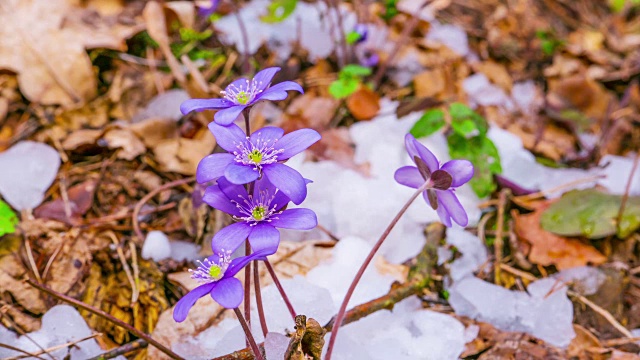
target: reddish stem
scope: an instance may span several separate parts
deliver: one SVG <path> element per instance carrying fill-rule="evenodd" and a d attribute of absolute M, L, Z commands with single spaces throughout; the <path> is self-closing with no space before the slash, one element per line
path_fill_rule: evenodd
<path fill-rule="evenodd" d="M 265 316 L 264 311 L 261 293 L 259 277 L 259 271 L 258 267 L 260 262 L 254 262 L 253 266 L 254 274 L 254 281 L 255 293 L 257 308 L 258 313 L 261 327 L 265 338 L 268 332 L 268 329 Z"/>
<path fill-rule="evenodd" d="M 348 303 L 357 285 L 361 279 L 365 271 L 375 255 L 392 230 L 414 200 L 425 190 L 431 185 L 431 181 L 427 180 L 411 197 L 404 205 L 385 230 L 367 256 L 357 273 L 348 290 L 337 314 L 335 318 L 334 326 L 331 331 L 331 335 L 325 357 L 325 360 L 330 360 L 332 351 L 337 337 L 338 331 L 344 319 Z"/>
<path fill-rule="evenodd" d="M 252 334 L 248 324 L 245 320 L 242 314 L 238 308 L 234 308 L 234 311 L 245 333 L 247 341 L 253 352 L 256 359 L 261 360 L 265 360 Z"/>
<path fill-rule="evenodd" d="M 265 260 L 264 262 L 270 274 L 286 305 L 291 315 L 293 320 L 295 321 L 296 313 L 277 276 L 272 266 L 268 260 Z"/>

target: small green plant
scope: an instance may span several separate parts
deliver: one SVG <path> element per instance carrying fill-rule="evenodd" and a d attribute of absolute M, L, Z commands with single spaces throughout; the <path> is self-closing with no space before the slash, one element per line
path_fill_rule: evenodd
<path fill-rule="evenodd" d="M 627 4 L 630 4 L 630 6 L 635 6 L 640 5 L 640 0 L 609 0 L 609 4 L 610 8 L 613 12 L 619 13 L 620 12 L 624 9 Z"/>
<path fill-rule="evenodd" d="M 10 234 L 15 232 L 15 227 L 19 221 L 17 215 L 13 211 L 8 204 L 1 200 L 0 201 L 0 237 L 6 234 Z"/>
<path fill-rule="evenodd" d="M 278 23 L 283 21 L 287 18 L 294 12 L 298 2 L 298 0 L 273 0 L 272 3 L 267 6 L 267 14 L 261 18 L 262 21 L 268 23 Z"/>
<path fill-rule="evenodd" d="M 499 154 L 493 142 L 487 136 L 488 124 L 484 118 L 462 103 L 452 103 L 448 110 L 451 121 L 450 125 L 451 131 L 447 133 L 447 139 L 450 156 L 455 159 L 460 158 L 467 159 L 472 162 L 475 168 L 475 174 L 470 184 L 475 193 L 480 197 L 486 197 L 497 188 L 492 175 L 502 173 Z M 446 124 L 444 111 L 437 109 L 432 109 L 425 112 L 423 116 L 416 122 L 410 131 L 416 138 L 428 136 L 439 130 Z"/>
<path fill-rule="evenodd" d="M 384 2 L 385 10 L 383 14 L 381 14 L 381 16 L 384 20 L 388 21 L 400 12 L 398 11 L 397 7 L 397 4 L 398 0 L 385 0 Z"/>
<path fill-rule="evenodd" d="M 564 46 L 564 41 L 556 37 L 552 32 L 544 30 L 537 30 L 536 33 L 536 37 L 541 40 L 541 49 L 545 55 L 553 55 L 559 47 Z"/>
<path fill-rule="evenodd" d="M 221 55 L 220 53 L 209 49 L 200 49 L 200 43 L 208 39 L 213 35 L 213 31 L 208 29 L 202 32 L 199 32 L 193 29 L 187 28 L 177 28 L 180 37 L 180 41 L 171 44 L 171 48 L 174 55 L 179 58 L 181 56 L 185 54 L 191 59 L 194 60 L 200 59 L 213 61 L 217 57 Z"/>
<path fill-rule="evenodd" d="M 371 68 L 353 64 L 348 64 L 340 72 L 337 80 L 334 81 L 329 87 L 329 93 L 337 99 L 342 99 L 347 97 L 354 93 L 359 87 L 361 85 L 364 78 L 372 73 Z"/>

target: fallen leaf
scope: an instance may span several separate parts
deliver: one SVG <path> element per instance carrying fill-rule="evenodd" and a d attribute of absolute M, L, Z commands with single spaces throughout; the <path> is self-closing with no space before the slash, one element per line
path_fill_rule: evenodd
<path fill-rule="evenodd" d="M 179 133 L 177 124 L 175 120 L 164 118 L 150 118 L 134 124 L 128 127 L 131 131 L 137 135 L 148 148 L 153 148 L 165 140 L 170 139 L 179 138 Z"/>
<path fill-rule="evenodd" d="M 592 246 L 579 240 L 560 236 L 544 230 L 541 226 L 540 221 L 543 211 L 549 207 L 551 203 L 547 201 L 541 201 L 537 206 L 536 210 L 529 214 L 523 215 L 513 212 L 515 223 L 515 231 L 519 238 L 531 244 L 531 248 L 527 258 L 532 262 L 544 266 L 554 265 L 560 270 L 590 264 L 598 265 L 605 262 L 606 258 Z"/>
<path fill-rule="evenodd" d="M 337 109 L 339 105 L 339 101 L 333 98 L 327 97 L 319 97 L 309 94 L 305 94 L 295 98 L 287 109 L 281 125 L 285 128 L 285 131 L 292 131 L 301 128 L 312 128 L 318 130 L 322 130 L 328 127 L 331 121 L 334 117 Z"/>
<path fill-rule="evenodd" d="M 62 294 L 66 294 L 83 279 L 86 271 L 91 266 L 92 260 L 92 255 L 88 247 L 88 238 L 86 234 L 80 232 L 79 228 L 75 228 L 67 232 L 54 233 L 53 237 L 46 241 L 44 248 L 50 256 L 57 251 L 58 251 L 55 261 L 51 263 L 47 278 L 42 280 L 53 290 Z"/>
<path fill-rule="evenodd" d="M 362 85 L 358 90 L 349 96 L 346 101 L 347 108 L 356 119 L 361 120 L 368 120 L 377 115 L 380 109 L 380 99 L 379 95 L 368 87 Z"/>
<path fill-rule="evenodd" d="M 129 129 L 113 129 L 106 132 L 103 138 L 106 142 L 108 147 L 112 149 L 119 149 L 117 153 L 118 158 L 128 160 L 132 160 L 138 156 L 146 152 L 146 148 L 143 142 Z"/>
<path fill-rule="evenodd" d="M 93 203 L 93 199 L 97 183 L 97 180 L 89 180 L 74 186 L 68 189 L 68 207 L 69 215 L 67 213 L 65 201 L 61 198 L 48 202 L 35 209 L 34 213 L 35 217 L 61 221 L 70 225 L 78 225 L 82 222 L 83 216 L 90 208 Z"/>
<path fill-rule="evenodd" d="M 139 31 L 141 26 L 127 26 L 114 22 L 110 23 L 96 13 L 74 7 L 71 1 L 63 0 L 37 1 L 5 0 L 0 5 L 0 68 L 17 72 L 21 91 L 30 101 L 45 104 L 60 104 L 68 107 L 86 102 L 96 95 L 97 82 L 91 61 L 85 50 L 92 48 L 106 48 L 123 51 L 126 47 L 124 39 Z"/>
<path fill-rule="evenodd" d="M 200 160 L 212 152 L 216 143 L 214 137 L 207 129 L 200 132 L 200 137 L 192 139 L 180 138 L 164 140 L 158 143 L 153 149 L 156 159 L 160 164 L 163 171 L 175 172 L 186 175 L 195 175 L 197 167 Z"/>
<path fill-rule="evenodd" d="M 180 82 L 184 82 L 186 78 L 177 59 L 173 54 L 170 47 L 170 41 L 164 11 L 162 5 L 155 1 L 149 1 L 144 8 L 142 16 L 147 26 L 147 30 L 149 34 L 158 44 L 174 77 Z"/>
<path fill-rule="evenodd" d="M 40 296 L 40 291 L 33 287 L 23 281 L 22 277 L 28 273 L 24 266 L 17 260 L 17 256 L 7 255 L 0 258 L 0 293 L 9 293 L 17 303 L 33 314 L 41 314 L 45 312 L 47 307 Z"/>
<path fill-rule="evenodd" d="M 413 80 L 416 97 L 425 98 L 435 97 L 445 90 L 446 84 L 446 76 L 443 68 L 437 68 L 439 69 L 428 70 L 416 75 Z"/>

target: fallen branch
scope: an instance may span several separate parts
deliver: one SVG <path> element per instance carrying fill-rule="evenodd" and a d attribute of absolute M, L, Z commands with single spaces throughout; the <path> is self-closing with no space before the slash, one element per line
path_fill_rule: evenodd
<path fill-rule="evenodd" d="M 136 339 L 136 340 L 118 347 L 109 351 L 99 355 L 86 360 L 103 360 L 112 359 L 121 355 L 123 355 L 131 352 L 140 350 L 146 348 L 149 344 L 143 339 Z"/>

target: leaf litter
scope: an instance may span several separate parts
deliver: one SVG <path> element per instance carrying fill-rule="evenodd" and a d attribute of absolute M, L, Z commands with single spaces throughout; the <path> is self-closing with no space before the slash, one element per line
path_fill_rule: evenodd
<path fill-rule="evenodd" d="M 197 185 L 187 182 L 165 188 L 141 204 L 144 195 L 195 173 L 199 159 L 218 150 L 206 126 L 213 114 L 180 115 L 178 105 L 188 97 L 210 97 L 229 81 L 268 66 L 281 65 L 283 77 L 302 81 L 306 93 L 280 105 L 265 104 L 252 120 L 256 126 L 275 125 L 290 131 L 306 126 L 320 131 L 323 140 L 288 164 L 316 182 L 302 206 L 315 210 L 324 231 L 283 232 L 282 257 L 274 262 L 298 310 L 321 326 L 333 317 L 353 271 L 345 254 L 364 254 L 410 191 L 392 182 L 393 169 L 408 164 L 403 155 L 403 135 L 409 131 L 441 159 L 466 157 L 481 170 L 470 186 L 461 187 L 457 193 L 469 213 L 470 228 L 449 230 L 438 242 L 438 264 L 420 298 L 412 297 L 346 326 L 335 351 L 339 358 L 372 359 L 510 358 L 635 358 L 640 349 L 633 341 L 620 341 L 622 323 L 629 331 L 640 327 L 638 220 L 639 171 L 637 166 L 639 94 L 637 56 L 637 4 L 633 2 L 556 2 L 520 0 L 508 5 L 483 2 L 435 1 L 420 9 L 420 2 L 404 0 L 363 5 L 358 2 L 316 2 L 252 0 L 242 4 L 223 0 L 213 22 L 198 18 L 194 4 L 186 2 L 10 1 L 0 5 L 0 55 L 0 168 L 0 287 L 3 309 L 0 342 L 34 354 L 47 350 L 54 357 L 88 358 L 114 348 L 130 346 L 136 337 L 110 320 L 61 304 L 23 281 L 26 276 L 103 311 L 152 336 L 187 358 L 212 358 L 245 348 L 244 337 L 230 315 L 205 299 L 179 327 L 170 319 L 171 307 L 193 285 L 184 272 L 196 258 L 208 255 L 207 240 L 230 220 L 196 204 Z M 426 226 L 439 218 L 416 203 L 392 233 L 377 262 L 352 300 L 352 306 L 373 301 L 407 280 L 407 265 L 422 258 Z M 268 355 L 283 357 L 292 338 L 285 336 L 295 326 L 267 276 L 262 276 L 269 329 L 264 345 Z M 371 35 L 359 49 L 344 48 L 340 40 L 358 21 L 371 24 Z M 380 64 L 366 71 L 341 65 L 358 62 L 364 51 L 379 57 Z M 161 358 L 165 355 L 152 346 L 125 354 L 129 358 Z M 139 206 L 138 219 L 144 239 L 136 235 L 131 216 Z M 97 337 L 52 350 L 47 349 L 98 333 Z M 312 357 L 322 346 L 295 348 Z M 17 351 L 1 348 L 2 358 L 20 355 Z"/>

